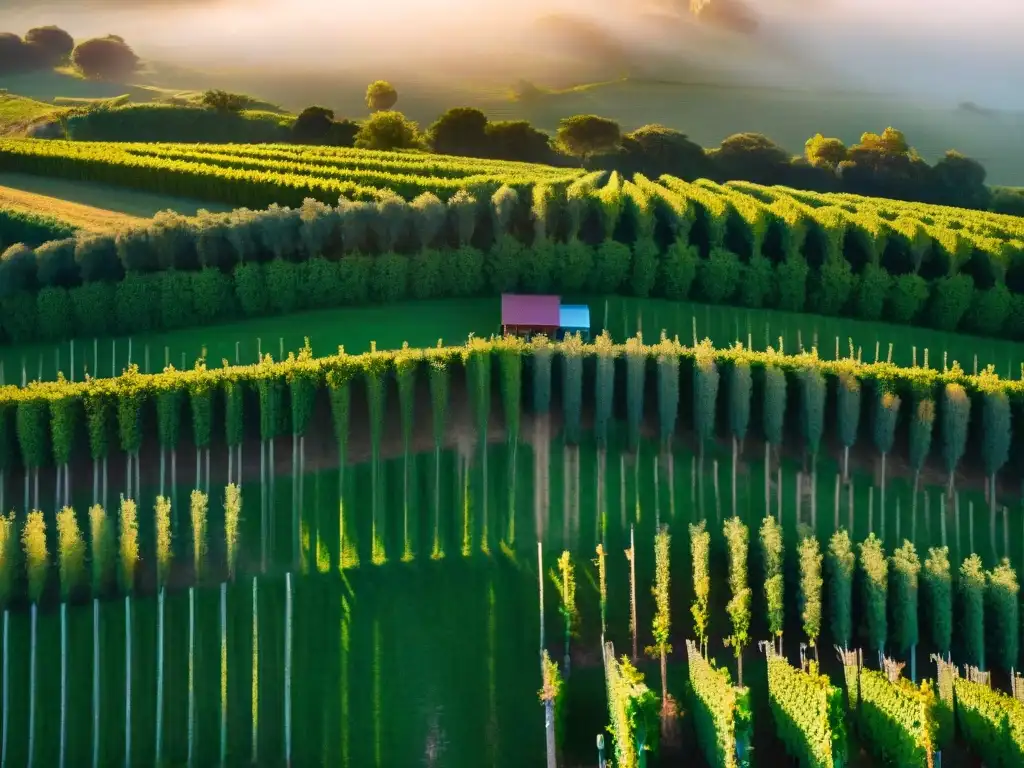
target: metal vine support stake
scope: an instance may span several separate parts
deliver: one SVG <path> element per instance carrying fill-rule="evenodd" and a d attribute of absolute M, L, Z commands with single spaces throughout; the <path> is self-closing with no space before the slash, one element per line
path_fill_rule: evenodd
<path fill-rule="evenodd" d="M 632 643 L 632 657 L 634 661 L 637 659 L 637 636 L 638 630 L 637 615 L 636 592 L 635 557 L 634 525 L 630 525 L 630 548 L 626 554 L 630 564 L 630 600 Z"/>

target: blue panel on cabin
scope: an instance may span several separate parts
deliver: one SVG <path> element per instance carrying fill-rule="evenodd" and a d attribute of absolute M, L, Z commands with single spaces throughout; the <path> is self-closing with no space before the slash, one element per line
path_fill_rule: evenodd
<path fill-rule="evenodd" d="M 560 305 L 560 328 L 565 329 L 590 331 L 590 308 L 586 305 Z"/>

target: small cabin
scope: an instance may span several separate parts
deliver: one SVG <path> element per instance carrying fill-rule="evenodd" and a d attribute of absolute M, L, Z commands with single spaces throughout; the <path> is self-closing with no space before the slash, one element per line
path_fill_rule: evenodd
<path fill-rule="evenodd" d="M 560 297 L 552 295 L 529 295 L 503 294 L 501 298 L 501 322 L 503 335 L 514 335 L 529 338 L 534 334 L 544 334 L 551 338 L 556 337 L 560 324 Z"/>
<path fill-rule="evenodd" d="M 563 339 L 569 335 L 580 334 L 584 341 L 590 341 L 590 308 L 586 305 L 568 305 L 562 304 L 560 310 L 559 327 L 557 337 Z"/>

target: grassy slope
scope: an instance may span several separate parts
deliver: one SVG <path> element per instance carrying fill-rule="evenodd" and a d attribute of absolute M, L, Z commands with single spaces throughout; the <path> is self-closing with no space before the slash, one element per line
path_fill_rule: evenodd
<path fill-rule="evenodd" d="M 57 113 L 59 110 L 56 106 L 13 94 L 0 94 L 0 135 L 22 133 L 27 126 L 40 118 Z"/>
<path fill-rule="evenodd" d="M 57 179 L 31 175 L 0 173 L 0 187 L 5 188 L 2 194 L 19 195 L 37 196 L 41 203 L 52 201 L 54 205 L 59 205 L 62 200 L 77 205 L 78 215 L 86 216 L 87 212 L 78 209 L 85 208 L 90 209 L 93 217 L 149 218 L 160 211 L 170 209 L 186 215 L 195 215 L 198 210 L 204 208 L 211 211 L 227 211 L 232 207 L 192 200 L 138 192 L 91 182 Z"/>
<path fill-rule="evenodd" d="M 78 229 L 96 232 L 109 232 L 124 224 L 141 223 L 143 219 L 114 210 L 69 201 L 60 197 L 44 195 L 4 186 L 0 186 L 0 206 L 49 216 L 66 223 Z"/>
<path fill-rule="evenodd" d="M 107 99 L 127 94 L 135 101 L 147 101 L 179 95 L 185 97 L 195 93 L 191 91 L 184 91 L 147 85 L 85 79 L 67 68 L 50 71 L 44 71 L 5 76 L 4 85 L 9 91 L 42 101 L 51 101 L 59 97 L 79 99 Z"/>
<path fill-rule="evenodd" d="M 202 94 L 197 90 L 166 87 L 140 82 L 149 78 L 144 74 L 140 74 L 140 81 L 127 83 L 92 80 L 85 78 L 68 66 L 56 70 L 4 76 L 2 85 L 12 95 L 0 96 L 0 134 L 22 134 L 29 124 L 42 117 L 59 114 L 62 108 L 88 106 L 120 97 L 132 104 L 160 102 L 183 103 L 196 103 Z M 251 109 L 241 113 L 250 119 L 270 119 L 286 113 L 278 106 L 267 101 L 255 100 Z"/>

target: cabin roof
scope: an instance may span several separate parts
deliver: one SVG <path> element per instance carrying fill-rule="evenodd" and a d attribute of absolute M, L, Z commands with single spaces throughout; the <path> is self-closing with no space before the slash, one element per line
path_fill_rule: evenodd
<path fill-rule="evenodd" d="M 534 295 L 502 294 L 502 324 L 508 326 L 550 327 L 555 328 L 559 327 L 560 315 L 560 298 L 555 295 Z"/>
<path fill-rule="evenodd" d="M 559 326 L 564 329 L 581 330 L 590 331 L 590 308 L 586 305 L 561 305 Z"/>

